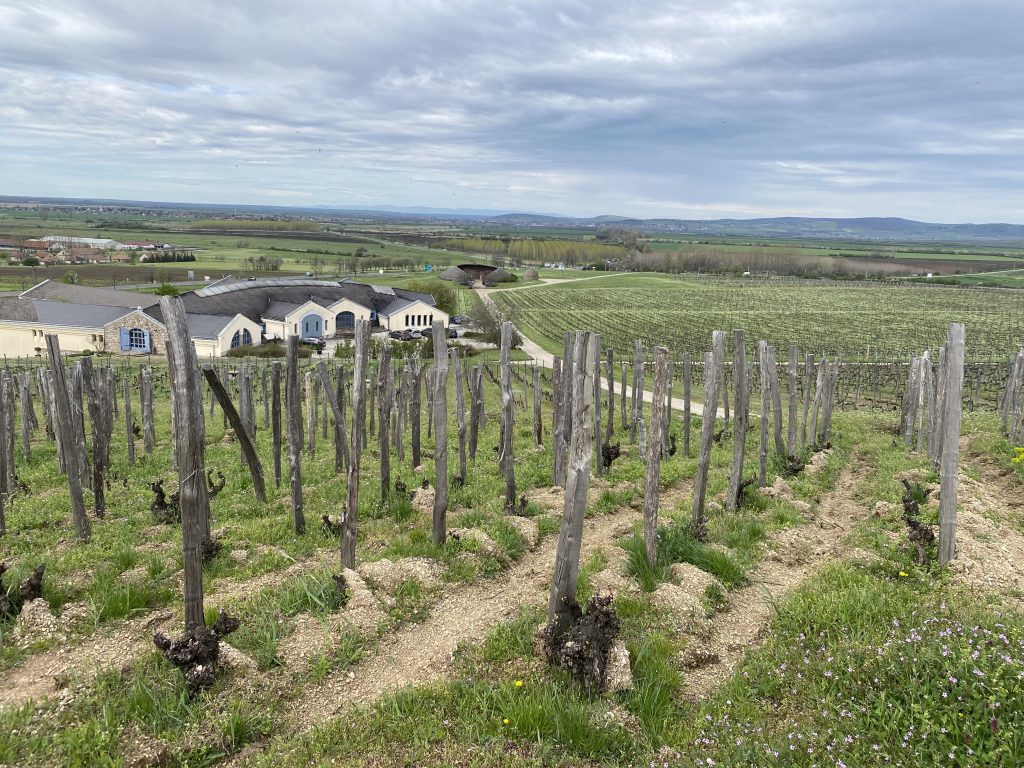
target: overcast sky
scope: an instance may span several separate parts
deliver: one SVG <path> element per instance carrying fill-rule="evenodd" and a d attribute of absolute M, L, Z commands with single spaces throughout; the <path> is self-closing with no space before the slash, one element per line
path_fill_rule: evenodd
<path fill-rule="evenodd" d="M 933 221 L 1024 221 L 1024 0 L 986 0 L 564 1 L 437 0 L 420 2 L 322 0 L 0 0 L 0 194 L 294 205 L 387 205 L 509 209 L 580 215 L 705 218 L 787 215 L 898 216 Z"/>

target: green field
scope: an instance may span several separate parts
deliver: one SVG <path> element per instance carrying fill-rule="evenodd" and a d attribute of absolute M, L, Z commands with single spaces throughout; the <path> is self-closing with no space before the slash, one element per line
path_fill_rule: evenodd
<path fill-rule="evenodd" d="M 966 322 L 969 357 L 993 356 L 1003 357 L 1024 341 L 1024 293 L 887 283 L 870 284 L 815 281 L 770 281 L 735 278 L 664 277 L 645 273 L 595 279 L 518 291 L 495 292 L 493 299 L 512 314 L 521 331 L 553 353 L 559 353 L 564 330 L 583 329 L 599 331 L 605 344 L 615 347 L 619 354 L 630 355 L 635 338 L 648 348 L 665 343 L 676 356 L 685 351 L 700 357 L 709 349 L 711 331 L 744 328 L 750 346 L 763 338 L 780 350 L 796 343 L 802 351 L 853 358 L 865 355 L 901 358 L 928 348 L 936 349 L 944 339 L 950 322 Z"/>

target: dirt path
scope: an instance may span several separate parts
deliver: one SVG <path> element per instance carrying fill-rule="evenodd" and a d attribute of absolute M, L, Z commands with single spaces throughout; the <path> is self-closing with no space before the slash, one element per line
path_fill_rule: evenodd
<path fill-rule="evenodd" d="M 761 643 L 768 631 L 774 603 L 798 587 L 820 567 L 827 562 L 838 558 L 844 541 L 857 522 L 867 517 L 868 511 L 852 499 L 859 477 L 858 470 L 847 466 L 841 473 L 836 488 L 823 498 L 815 515 L 808 524 L 785 529 L 769 540 L 769 550 L 760 564 L 750 575 L 751 585 L 733 592 L 727 610 L 712 617 L 704 638 L 694 641 L 694 646 L 684 652 L 684 662 L 688 668 L 684 677 L 686 695 L 695 699 L 703 698 L 725 682 L 742 660 L 746 652 Z"/>
<path fill-rule="evenodd" d="M 373 655 L 355 667 L 309 688 L 291 705 L 289 727 L 303 731 L 325 721 L 347 706 L 373 702 L 407 685 L 427 683 L 441 678 L 449 668 L 456 647 L 463 641 L 481 639 L 489 629 L 527 605 L 545 606 L 547 602 L 558 536 L 549 536 L 532 552 L 494 579 L 453 589 L 432 608 L 429 618 L 422 623 L 407 626 L 381 644 Z M 590 520 L 585 525 L 581 562 L 598 548 L 611 549 L 617 538 L 627 533 L 641 515 L 630 508 Z"/>

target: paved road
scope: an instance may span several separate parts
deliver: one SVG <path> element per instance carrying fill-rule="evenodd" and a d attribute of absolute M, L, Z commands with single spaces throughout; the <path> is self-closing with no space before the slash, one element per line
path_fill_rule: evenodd
<path fill-rule="evenodd" d="M 556 279 L 550 278 L 542 279 L 542 283 L 505 289 L 499 288 L 491 288 L 479 289 L 478 293 L 484 304 L 493 315 L 499 315 L 499 310 L 490 295 L 496 291 L 520 291 L 543 287 L 550 284 L 563 284 L 607 277 L 609 275 L 596 275 L 583 278 L 571 279 Z M 549 368 L 553 367 L 554 355 L 523 334 L 521 330 L 516 329 L 524 341 L 521 348 L 532 360 L 542 367 Z M 673 398 L 671 405 L 673 410 L 683 411 L 685 404 L 683 398 Z M 703 412 L 703 407 L 701 403 L 691 401 L 691 411 L 696 416 L 701 416 Z M 643 394 L 644 402 L 649 403 L 653 402 L 653 392 L 645 390 Z M 632 398 L 632 386 L 626 385 L 626 394 L 627 398 Z M 724 411 L 719 409 L 718 415 L 724 418 Z M 619 274 L 619 277 L 628 276 Z"/>

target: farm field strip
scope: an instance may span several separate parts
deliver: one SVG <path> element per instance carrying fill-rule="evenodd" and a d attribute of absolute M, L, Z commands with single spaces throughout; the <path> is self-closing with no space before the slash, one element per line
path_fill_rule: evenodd
<path fill-rule="evenodd" d="M 561 346 L 561 329 L 572 327 L 590 328 L 601 333 L 604 343 L 629 356 L 635 339 L 639 339 L 648 347 L 665 343 L 676 356 L 686 349 L 693 355 L 704 355 L 712 329 L 744 328 L 751 343 L 763 338 L 780 350 L 795 342 L 805 351 L 850 359 L 870 355 L 896 359 L 940 345 L 950 321 L 965 322 L 972 356 L 983 357 L 992 354 L 1001 357 L 1024 340 L 1024 295 L 1011 292 L 881 284 L 874 286 L 832 284 L 822 287 L 810 281 L 772 284 L 735 279 L 649 277 L 644 275 L 540 287 L 529 290 L 496 291 L 492 297 L 501 308 L 510 312 L 522 331 L 553 353 Z"/>

